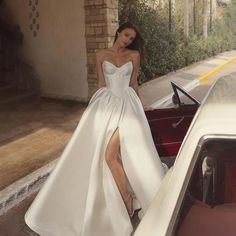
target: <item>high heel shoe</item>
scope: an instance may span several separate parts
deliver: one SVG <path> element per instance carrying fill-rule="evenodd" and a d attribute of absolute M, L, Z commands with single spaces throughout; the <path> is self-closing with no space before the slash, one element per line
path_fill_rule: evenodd
<path fill-rule="evenodd" d="M 132 218 L 134 214 L 135 210 L 134 212 L 133 203 L 133 198 L 130 192 L 129 194 L 124 200 L 125 205 L 130 218 Z"/>

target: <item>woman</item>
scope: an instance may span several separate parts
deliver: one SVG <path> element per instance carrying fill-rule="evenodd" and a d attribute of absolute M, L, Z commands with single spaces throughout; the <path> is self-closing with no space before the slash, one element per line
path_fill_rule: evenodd
<path fill-rule="evenodd" d="M 164 175 L 164 169 L 156 151 L 145 115 L 138 94 L 137 76 L 139 67 L 141 50 L 143 41 L 137 29 L 131 23 L 125 23 L 118 28 L 113 46 L 109 49 L 98 51 L 96 55 L 96 63 L 100 89 L 93 95 L 88 106 L 83 115 L 77 128 L 62 155 L 56 167 L 30 207 L 25 216 L 26 223 L 35 231 L 44 236 L 80 236 L 129 236 L 133 230 L 130 218 L 135 209 L 142 208 L 141 213 L 145 212 L 156 192 Z"/>

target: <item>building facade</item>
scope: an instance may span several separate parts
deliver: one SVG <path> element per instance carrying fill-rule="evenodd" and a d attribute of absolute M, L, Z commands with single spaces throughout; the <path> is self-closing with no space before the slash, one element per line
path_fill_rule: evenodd
<path fill-rule="evenodd" d="M 11 25 L 18 25 L 23 35 L 23 44 L 19 49 L 19 53 L 29 65 L 33 67 L 36 75 L 40 80 L 42 96 L 76 100 L 86 102 L 97 88 L 97 79 L 95 65 L 95 51 L 112 45 L 114 34 L 118 24 L 118 0 L 70 0 L 69 2 L 62 0 L 6 0 L 1 3 L 0 13 L 2 20 Z"/>

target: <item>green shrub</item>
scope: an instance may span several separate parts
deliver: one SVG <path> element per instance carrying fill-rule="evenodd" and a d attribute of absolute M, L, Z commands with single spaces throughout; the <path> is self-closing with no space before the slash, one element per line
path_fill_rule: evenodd
<path fill-rule="evenodd" d="M 136 25 L 145 39 L 145 59 L 141 66 L 139 77 L 139 82 L 140 84 L 144 82 L 184 67 L 190 64 L 210 57 L 224 51 L 234 49 L 236 44 L 236 13 L 236 0 L 232 0 L 229 6 L 225 10 L 223 18 L 214 22 L 213 30 L 207 39 L 203 39 L 200 33 L 186 37 L 183 34 L 182 19 L 180 19 L 180 14 L 177 9 L 174 8 L 173 31 L 169 33 L 168 8 L 163 8 L 157 7 L 155 10 L 147 5 L 145 0 L 119 0 L 119 19 L 121 24 L 126 21 L 130 21 Z M 199 27 L 196 28 L 199 32 Z"/>

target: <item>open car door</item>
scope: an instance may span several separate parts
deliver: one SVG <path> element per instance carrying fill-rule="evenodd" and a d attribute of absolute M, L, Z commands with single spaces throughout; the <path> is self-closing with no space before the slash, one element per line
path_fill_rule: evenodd
<path fill-rule="evenodd" d="M 158 152 L 161 157 L 172 156 L 176 156 L 192 120 L 197 110 L 201 103 L 193 97 L 186 91 L 175 83 L 171 82 L 172 87 L 174 93 L 172 97 L 173 107 L 169 108 L 164 108 L 145 111 L 151 130 L 154 142 Z"/>

